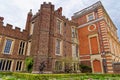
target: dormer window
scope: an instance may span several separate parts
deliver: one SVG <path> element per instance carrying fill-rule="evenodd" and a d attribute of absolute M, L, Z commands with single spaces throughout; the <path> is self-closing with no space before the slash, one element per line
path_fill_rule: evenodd
<path fill-rule="evenodd" d="M 94 19 L 94 13 L 91 13 L 87 15 L 87 21 L 90 21 Z"/>

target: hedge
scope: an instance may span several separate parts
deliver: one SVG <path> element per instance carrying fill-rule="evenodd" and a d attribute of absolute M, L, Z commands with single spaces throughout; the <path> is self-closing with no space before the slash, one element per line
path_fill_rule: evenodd
<path fill-rule="evenodd" d="M 65 78 L 78 77 L 80 74 L 33 74 L 23 73 L 25 74 L 21 73 L 13 73 L 13 75 L 19 78 L 21 78 L 21 77 L 26 79 L 29 80 L 46 80 L 56 78 L 57 79 L 61 78 Z M 80 76 L 85 76 L 85 74 L 81 74 L 82 75 Z"/>
<path fill-rule="evenodd" d="M 77 78 L 73 80 L 80 80 L 84 79 L 82 80 L 90 78 L 102 80 L 105 79 L 114 78 L 115 80 L 120 79 L 120 74 L 86 74 L 88 73 L 80 74 L 36 74 L 26 73 L 22 73 L 12 72 L 14 73 L 10 72 L 0 72 L 0 75 L 9 75 L 13 76 L 17 78 L 22 78 L 26 80 L 54 80 L 52 79 L 61 80 L 59 79 L 64 80 L 69 80 L 64 78 L 70 78 L 68 79 L 75 78 Z"/>
<path fill-rule="evenodd" d="M 12 72 L 0 72 L 0 75 L 12 75 L 14 73 Z"/>

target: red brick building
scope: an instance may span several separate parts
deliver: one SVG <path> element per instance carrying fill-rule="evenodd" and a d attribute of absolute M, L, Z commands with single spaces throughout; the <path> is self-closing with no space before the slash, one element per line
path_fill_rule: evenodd
<path fill-rule="evenodd" d="M 16 27 L 14 28 L 16 29 L 12 29 L 13 26 L 9 24 L 8 23 L 5 27 L 3 24 L 3 22 L 4 18 L 2 17 L 0 17 L 0 71 L 19 71 L 23 70 L 24 65 L 24 61 L 26 57 L 26 47 L 27 49 L 26 45 L 27 47 L 28 34 L 26 30 L 23 30 L 21 33 L 20 28 Z"/>
<path fill-rule="evenodd" d="M 26 30 L 20 31 L 20 28 L 16 27 L 12 30 L 12 25 L 8 24 L 5 27 L 3 24 L 4 17 L 0 17 L 0 71 L 25 71 L 25 59 L 30 56 L 32 57 L 34 61 L 33 68 L 33 73 L 38 73 L 40 65 L 43 61 L 45 63 L 45 67 L 44 71 L 47 72 L 63 72 L 67 69 L 65 68 L 71 67 L 72 71 L 75 72 L 79 71 L 79 63 L 91 66 L 93 73 L 113 73 L 113 64 L 119 62 L 120 49 L 120 43 L 117 36 L 117 29 L 102 5 L 100 1 L 94 4 L 89 7 L 82 10 L 74 14 L 71 21 L 69 20 L 64 16 L 62 16 L 62 9 L 61 7 L 56 10 L 54 9 L 54 5 L 50 3 L 46 3 L 44 2 L 41 6 L 37 13 L 34 16 L 31 9 L 29 13 L 28 12 L 25 29 Z"/>
<path fill-rule="evenodd" d="M 12 29 L 12 25 L 6 24 L 8 25 L 4 27 L 3 24 L 3 19 L 4 18 L 0 17 L 0 46 L 1 44 L 0 53 L 1 51 L 0 58 L 0 70 L 3 71 L 24 71 L 25 68 L 24 63 L 25 65 L 24 61 L 27 56 L 32 56 L 34 61 L 33 68 L 33 73 L 38 73 L 39 71 L 40 64 L 43 62 L 45 62 L 45 66 L 46 66 L 44 71 L 47 72 L 64 72 L 67 66 L 68 67 L 72 67 L 72 70 L 76 72 L 79 68 L 78 69 L 79 57 L 78 48 L 77 33 L 76 24 L 70 21 L 64 16 L 62 16 L 62 9 L 61 7 L 56 10 L 54 10 L 54 5 L 50 3 L 46 3 L 44 2 L 41 6 L 37 13 L 34 15 L 33 16 L 31 9 L 29 13 L 28 13 L 25 30 L 24 29 L 22 33 L 19 28 Z"/>
<path fill-rule="evenodd" d="M 31 42 L 31 49 L 30 54 L 33 56 L 34 60 L 33 72 L 35 72 L 35 73 L 39 71 L 39 66 L 41 62 L 45 61 L 46 63 L 46 71 L 64 71 L 65 65 L 65 61 L 63 59 L 69 58 L 70 59 L 74 62 L 73 63 L 72 65 L 76 67 L 73 69 L 77 70 L 78 58 L 79 60 L 78 51 L 78 43 L 76 43 L 73 41 L 72 40 L 73 38 L 77 38 L 77 34 L 73 33 L 74 35 L 72 38 L 72 29 L 75 29 L 76 32 L 76 25 L 76 24 L 70 21 L 63 16 L 62 15 L 62 9 L 61 7 L 56 10 L 54 10 L 54 5 L 53 5 L 50 3 L 43 3 L 41 6 L 40 10 L 36 13 L 38 14 L 32 16 L 31 19 L 30 24 L 33 25 L 28 27 L 30 28 L 34 27 L 33 31 L 33 35 L 32 33 L 29 34 L 32 34 L 30 39 L 29 42 Z M 72 53 L 73 48 L 77 49 Z M 73 28 L 74 26 L 75 28 Z M 73 46 L 75 47 L 72 47 Z"/>
<path fill-rule="evenodd" d="M 80 56 L 80 60 L 81 64 L 84 64 L 92 67 L 93 74 L 94 73 L 113 73 L 113 64 L 120 61 L 120 57 L 119 59 L 120 53 L 120 43 L 117 34 L 117 29 L 107 13 L 101 3 L 102 2 L 98 2 L 78 12 L 76 12 L 72 18 L 74 22 L 77 22 L 79 24 L 78 29 L 79 45 Z"/>

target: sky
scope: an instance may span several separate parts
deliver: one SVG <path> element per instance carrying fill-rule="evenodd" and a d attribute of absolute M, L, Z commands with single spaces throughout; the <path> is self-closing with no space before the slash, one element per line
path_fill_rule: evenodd
<path fill-rule="evenodd" d="M 58 7 L 62 7 L 63 9 L 63 15 L 70 19 L 71 17 L 74 13 L 79 11 L 93 4 L 98 1 L 100 1 L 98 0 L 0 0 L 0 16 L 4 17 L 4 25 L 8 24 L 6 23 L 12 24 L 15 28 L 15 26 L 19 27 L 23 29 L 25 28 L 25 24 L 27 16 L 27 14 L 31 8 L 33 12 L 34 15 L 40 8 L 40 5 L 44 2 L 51 2 L 55 5 L 55 9 L 60 8 Z M 101 1 L 103 5 L 113 22 L 116 26 L 118 29 L 118 34 L 120 38 L 120 0 L 100 0 Z"/>

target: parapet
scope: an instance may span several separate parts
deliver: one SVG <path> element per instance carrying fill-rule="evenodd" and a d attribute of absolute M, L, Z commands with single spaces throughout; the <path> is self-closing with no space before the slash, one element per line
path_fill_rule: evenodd
<path fill-rule="evenodd" d="M 52 11 L 54 11 L 54 6 L 50 1 L 49 3 L 43 2 L 43 5 L 42 3 L 41 8 L 51 8 Z"/>
<path fill-rule="evenodd" d="M 13 37 L 14 38 L 19 38 L 17 39 L 21 38 L 19 39 L 25 39 L 25 36 L 27 39 L 27 35 L 29 33 L 25 30 L 21 31 L 21 28 L 17 27 L 16 26 L 14 30 L 13 27 L 13 25 L 7 23 L 5 26 L 2 24 L 0 26 L 0 34 Z M 3 22 L 4 18 L 2 17 L 0 17 L 0 21 Z"/>
<path fill-rule="evenodd" d="M 42 6 L 43 5 L 45 5 L 43 6 L 48 5 L 46 6 L 51 5 L 53 4 L 51 2 L 45 3 L 47 2 L 43 2 Z"/>
<path fill-rule="evenodd" d="M 16 27 L 15 26 L 15 29 L 13 29 L 13 25 L 7 23 L 6 26 L 4 26 L 5 29 L 14 30 L 12 31 L 18 32 L 22 32 L 21 29 L 22 28 Z"/>
<path fill-rule="evenodd" d="M 6 27 L 8 29 L 13 29 L 13 25 L 9 24 L 7 24 Z"/>
<path fill-rule="evenodd" d="M 0 22 L 3 22 L 4 18 L 5 17 L 0 17 Z"/>

